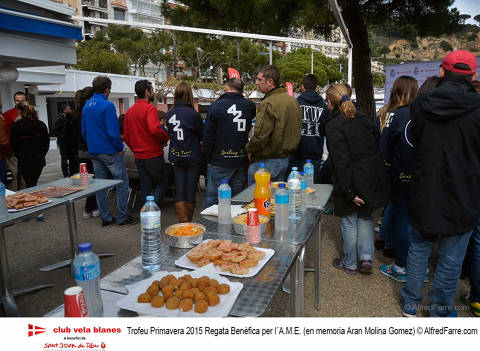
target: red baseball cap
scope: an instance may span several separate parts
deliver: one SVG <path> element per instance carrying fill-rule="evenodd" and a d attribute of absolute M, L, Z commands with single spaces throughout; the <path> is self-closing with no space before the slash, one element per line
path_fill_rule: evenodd
<path fill-rule="evenodd" d="M 441 64 L 442 68 L 448 71 L 464 74 L 472 74 L 477 71 L 477 62 L 474 54 L 468 51 L 464 50 L 457 50 L 452 52 L 451 52 L 445 56 Z M 461 63 L 466 65 L 471 69 L 467 70 L 458 69 L 454 67 L 457 63 Z"/>

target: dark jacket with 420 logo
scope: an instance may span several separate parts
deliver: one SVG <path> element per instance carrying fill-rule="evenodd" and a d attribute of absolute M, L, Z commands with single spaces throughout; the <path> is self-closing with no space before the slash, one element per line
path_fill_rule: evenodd
<path fill-rule="evenodd" d="M 203 140 L 204 142 L 205 155 L 207 162 L 217 167 L 234 168 L 244 167 L 248 164 L 248 160 L 245 147 L 248 141 L 248 134 L 252 125 L 252 121 L 255 116 L 255 104 L 251 101 L 243 97 L 242 93 L 233 92 L 229 92 L 221 95 L 218 100 L 211 105 L 207 113 Z"/>
<path fill-rule="evenodd" d="M 201 163 L 203 159 L 200 144 L 202 137 L 204 125 L 200 116 L 192 107 L 178 101 L 171 110 L 167 114 L 167 121 L 168 133 L 170 138 L 169 155 L 169 161 L 178 166 L 192 166 Z"/>

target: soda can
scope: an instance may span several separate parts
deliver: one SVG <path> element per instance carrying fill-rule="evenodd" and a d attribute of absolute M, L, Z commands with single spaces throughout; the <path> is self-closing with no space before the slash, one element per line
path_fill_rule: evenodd
<path fill-rule="evenodd" d="M 247 226 L 255 226 L 259 225 L 258 209 L 256 208 L 249 208 L 247 214 Z"/>
<path fill-rule="evenodd" d="M 88 313 L 87 307 L 82 287 L 78 286 L 73 287 L 69 288 L 64 291 L 64 317 L 87 317 Z"/>
<path fill-rule="evenodd" d="M 80 173 L 88 173 L 87 168 L 87 164 L 85 163 L 80 163 Z"/>

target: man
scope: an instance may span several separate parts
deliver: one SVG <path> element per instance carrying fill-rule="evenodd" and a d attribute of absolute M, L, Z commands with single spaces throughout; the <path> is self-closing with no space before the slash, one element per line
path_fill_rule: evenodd
<path fill-rule="evenodd" d="M 6 132 L 9 138 L 10 136 L 11 128 L 16 119 L 18 118 L 19 114 L 17 107 L 20 102 L 26 100 L 26 96 L 24 92 L 19 91 L 13 94 L 15 106 L 11 109 L 3 113 L 5 125 Z M 20 174 L 18 170 L 18 165 L 17 158 L 9 152 L 10 156 L 5 159 L 5 167 L 12 172 L 13 181 L 9 184 L 9 188 L 14 191 L 19 190 L 25 187 L 24 181 Z"/>
<path fill-rule="evenodd" d="M 316 91 L 318 88 L 318 82 L 316 76 L 312 74 L 307 74 L 302 81 L 302 93 L 297 99 L 302 111 L 302 122 L 301 139 L 296 151 L 291 155 L 289 169 L 293 166 L 299 167 L 297 168 L 302 171 L 307 159 L 311 160 L 314 167 L 314 182 L 319 184 L 320 176 L 320 172 L 322 164 L 322 156 L 324 152 L 325 126 L 325 122 L 328 115 L 328 108 L 320 95 Z"/>
<path fill-rule="evenodd" d="M 467 51 L 459 50 L 447 54 L 441 63 L 440 72 L 441 79 L 437 87 L 424 94 L 419 95 L 411 104 L 412 123 L 412 136 L 414 148 L 414 167 L 409 200 L 409 212 L 411 224 L 420 232 L 412 231 L 407 263 L 407 281 L 401 292 L 401 301 L 404 315 L 413 316 L 423 299 L 422 286 L 436 238 L 440 235 L 437 266 L 429 293 L 430 305 L 429 310 L 431 316 L 456 316 L 453 304 L 462 265 L 468 243 L 473 230 L 478 227 L 480 218 L 480 153 L 480 96 L 476 94 L 471 83 L 477 76 L 477 63 L 474 55 Z"/>
<path fill-rule="evenodd" d="M 241 79 L 235 78 L 226 82 L 225 93 L 220 96 L 218 100 L 211 105 L 207 113 L 203 138 L 205 154 L 208 165 L 207 175 L 208 179 L 205 199 L 206 207 L 218 203 L 217 189 L 223 179 L 227 179 L 231 187 L 233 197 L 241 192 L 247 185 L 247 174 L 248 160 L 245 148 L 255 113 L 256 108 L 253 102 L 242 96 L 244 85 Z"/>
<path fill-rule="evenodd" d="M 134 153 L 135 161 L 138 171 L 143 201 L 144 199 L 153 192 L 157 205 L 160 206 L 168 186 L 168 178 L 164 159 L 163 146 L 168 142 L 169 138 L 167 133 L 162 127 L 166 121 L 164 119 L 162 124 L 159 120 L 158 111 L 150 102 L 151 97 L 154 95 L 152 83 L 147 80 L 142 80 L 135 83 L 135 89 L 138 99 L 134 105 L 128 109 L 125 116 L 123 138 L 126 143 Z"/>
<path fill-rule="evenodd" d="M 254 174 L 259 167 L 260 163 L 265 163 L 266 167 L 271 174 L 271 181 L 284 181 L 286 178 L 289 160 L 289 156 L 298 146 L 301 136 L 302 121 L 301 120 L 302 113 L 299 105 L 294 97 L 287 95 L 286 90 L 279 87 L 280 79 L 280 72 L 274 65 L 266 65 L 261 68 L 256 79 L 256 83 L 260 91 L 265 94 L 258 108 L 254 129 L 254 133 L 246 147 L 250 161 L 253 162 L 249 167 L 248 172 L 248 185 L 252 185 L 255 181 Z"/>
<path fill-rule="evenodd" d="M 101 216 L 103 226 L 107 226 L 111 224 L 115 221 L 120 225 L 130 225 L 138 223 L 138 218 L 134 218 L 129 215 L 128 210 L 129 180 L 127 174 L 123 150 L 124 146 L 121 139 L 115 106 L 107 100 L 111 90 L 111 80 L 105 76 L 98 76 L 92 82 L 94 94 L 91 99 L 86 102 L 83 108 L 81 121 L 82 127 L 82 134 L 93 162 L 95 177 L 101 179 L 107 179 L 110 173 L 114 179 L 124 181 L 117 188 L 117 196 L 118 218 L 112 217 L 108 207 L 107 192 L 104 190 L 96 194 L 97 201 Z"/>
<path fill-rule="evenodd" d="M 68 177 L 74 174 L 70 170 L 75 168 L 73 164 L 74 160 L 70 159 L 71 153 L 66 147 L 65 142 L 67 141 L 65 137 L 65 132 L 67 128 L 68 121 L 72 116 L 73 111 L 67 103 L 60 108 L 62 112 L 58 114 L 53 127 L 53 131 L 57 139 L 57 146 L 59 147 L 61 158 L 61 166 L 62 172 L 64 177 Z"/>

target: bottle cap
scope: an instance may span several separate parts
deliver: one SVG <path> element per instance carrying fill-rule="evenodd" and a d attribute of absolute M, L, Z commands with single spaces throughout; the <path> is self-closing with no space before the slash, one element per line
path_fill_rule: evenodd
<path fill-rule="evenodd" d="M 149 201 L 154 201 L 154 196 L 152 196 L 150 195 L 146 197 L 146 200 Z"/>
<path fill-rule="evenodd" d="M 228 184 L 228 180 L 226 179 L 222 179 L 221 182 L 221 184 Z"/>
<path fill-rule="evenodd" d="M 90 243 L 82 243 L 78 245 L 78 251 L 81 252 L 86 252 L 91 251 L 92 247 L 92 244 Z"/>
<path fill-rule="evenodd" d="M 262 168 L 265 167 L 265 163 L 260 163 L 260 165 L 258 165 Z"/>
<path fill-rule="evenodd" d="M 311 159 L 307 159 L 306 161 L 307 163 L 311 163 Z"/>
<path fill-rule="evenodd" d="M 299 172 L 299 173 L 302 177 L 304 174 L 304 172 Z"/>
<path fill-rule="evenodd" d="M 296 167 L 292 167 L 292 171 L 298 171 L 298 168 Z"/>
<path fill-rule="evenodd" d="M 284 189 L 282 188 L 286 188 L 286 184 L 284 183 L 280 183 L 278 186 L 278 187 Z"/>

